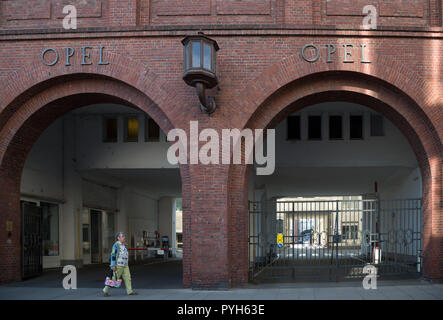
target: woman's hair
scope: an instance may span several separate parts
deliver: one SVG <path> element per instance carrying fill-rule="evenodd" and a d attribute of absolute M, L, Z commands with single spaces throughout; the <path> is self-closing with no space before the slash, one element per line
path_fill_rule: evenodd
<path fill-rule="evenodd" d="M 119 237 L 125 233 L 122 232 L 118 232 L 115 236 L 115 240 L 118 240 Z"/>

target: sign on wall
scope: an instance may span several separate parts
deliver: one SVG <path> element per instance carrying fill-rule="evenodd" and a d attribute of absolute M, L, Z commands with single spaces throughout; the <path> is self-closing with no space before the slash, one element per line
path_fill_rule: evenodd
<path fill-rule="evenodd" d="M 59 61 L 63 59 L 65 66 L 71 66 L 71 58 L 77 55 L 77 54 L 81 56 L 81 65 L 91 65 L 95 64 L 102 65 L 109 65 L 109 62 L 104 61 L 103 54 L 104 56 L 104 47 L 99 45 L 98 50 L 98 54 L 95 55 L 91 52 L 94 48 L 90 46 L 85 46 L 78 49 L 68 47 L 61 49 L 50 48 L 46 48 L 42 51 L 41 55 L 41 59 L 43 63 L 47 66 L 52 66 L 56 65 Z"/>

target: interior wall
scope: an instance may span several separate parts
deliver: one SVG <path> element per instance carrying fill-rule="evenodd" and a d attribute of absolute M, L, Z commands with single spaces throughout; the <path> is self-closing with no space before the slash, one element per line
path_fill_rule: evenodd
<path fill-rule="evenodd" d="M 21 179 L 21 190 L 22 194 L 47 197 L 62 200 L 63 196 L 63 120 L 61 119 L 53 123 L 48 128 L 37 141 L 30 152 L 26 161 Z"/>
<path fill-rule="evenodd" d="M 165 134 L 160 130 L 160 141 L 154 142 L 146 142 L 144 134 L 145 130 L 145 120 L 146 114 L 138 110 L 116 105 L 94 105 L 74 111 L 74 113 L 78 118 L 77 139 L 76 137 L 77 144 L 78 166 L 79 170 L 104 169 L 116 169 L 178 168 L 178 166 L 169 164 L 166 157 L 168 149 L 171 145 L 166 140 Z M 103 143 L 103 134 L 104 130 L 103 125 L 105 116 L 114 116 L 118 118 L 118 141 L 114 143 Z M 124 121 L 127 116 L 134 116 L 138 118 L 139 122 L 139 137 L 138 142 L 124 142 Z"/>
<path fill-rule="evenodd" d="M 126 232 L 130 247 L 142 244 L 143 231 L 147 231 L 149 237 L 153 238 L 155 230 L 159 230 L 159 218 L 162 218 L 164 234 L 168 235 L 175 244 L 175 220 L 172 216 L 172 204 L 165 205 L 169 202 L 165 197 L 162 201 L 163 214 L 159 215 L 159 197 L 105 173 L 83 170 L 81 166 L 89 168 L 109 169 L 108 165 L 126 168 L 141 167 L 164 167 L 166 151 L 169 145 L 162 133 L 161 142 L 144 143 L 143 127 L 140 128 L 140 142 L 134 144 L 121 142 L 111 146 L 102 142 L 102 116 L 98 114 L 82 115 L 71 113 L 52 124 L 43 134 L 34 145 L 26 162 L 22 178 L 21 193 L 28 198 L 39 200 L 52 199 L 59 202 L 59 233 L 60 255 L 56 257 L 44 257 L 44 268 L 61 266 L 64 262 L 82 260 L 82 254 L 78 255 L 78 216 L 83 207 L 98 209 L 115 212 L 115 231 Z M 144 114 L 139 116 L 141 125 L 144 119 Z M 123 114 L 119 114 L 121 118 L 120 125 L 123 126 Z M 104 256 L 102 260 L 107 261 L 108 257 Z M 134 244 L 130 241 L 134 235 Z M 119 131 L 123 135 L 122 126 Z M 111 112 L 117 111 L 111 108 Z"/>
<path fill-rule="evenodd" d="M 169 243 L 171 248 L 176 248 L 176 240 L 175 233 L 176 227 L 175 218 L 175 198 L 167 197 L 163 197 L 159 199 L 159 209 L 158 213 L 159 219 L 159 228 L 160 236 L 169 236 Z"/>
<path fill-rule="evenodd" d="M 411 170 L 407 173 L 393 179 L 386 184 L 385 187 L 382 186 L 379 193 L 380 193 L 381 198 L 394 199 L 409 198 L 407 199 L 422 198 L 422 179 L 421 175 L 420 168 L 416 168 Z"/>
<path fill-rule="evenodd" d="M 283 120 L 276 128 L 276 166 L 274 174 L 269 176 L 255 176 L 250 178 L 250 186 L 256 189 L 266 187 L 268 200 L 274 197 L 281 197 L 342 196 L 374 194 L 376 182 L 381 197 L 422 198 L 421 178 L 415 155 L 406 138 L 396 126 L 387 119 L 383 118 L 384 136 L 371 136 L 371 115 L 377 113 L 362 105 L 342 102 L 334 102 L 313 105 L 293 114 L 301 117 L 301 140 L 287 140 L 287 119 Z M 322 140 L 308 140 L 308 117 L 312 116 L 322 116 Z M 329 118 L 332 114 L 342 116 L 343 138 L 338 140 L 329 140 Z M 350 139 L 349 119 L 351 115 L 363 115 L 363 139 L 357 140 Z M 249 199 L 253 191 L 249 190 Z"/>
<path fill-rule="evenodd" d="M 158 210 L 159 212 L 158 200 L 150 197 L 146 194 L 133 190 L 129 189 L 125 191 L 124 206 L 122 210 L 128 219 L 130 228 L 128 228 L 129 236 L 128 241 L 131 241 L 131 246 L 141 246 L 142 244 L 143 231 L 148 232 L 148 237 L 154 237 L 154 233 L 159 227 Z M 132 243 L 132 238 L 134 239 L 134 243 Z"/>

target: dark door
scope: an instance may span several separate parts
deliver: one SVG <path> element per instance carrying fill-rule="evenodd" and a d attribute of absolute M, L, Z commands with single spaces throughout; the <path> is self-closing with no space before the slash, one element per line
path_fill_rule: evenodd
<path fill-rule="evenodd" d="M 101 211 L 93 210 L 90 211 L 91 217 L 91 263 L 102 263 L 102 254 L 101 256 L 102 248 L 101 236 L 102 234 L 101 230 L 102 222 L 102 215 Z"/>
<path fill-rule="evenodd" d="M 43 269 L 42 264 L 42 238 L 41 234 L 42 228 L 41 229 L 42 219 L 42 208 L 37 206 L 35 203 L 26 202 L 22 202 L 22 278 L 25 279 L 37 276 L 41 274 Z"/>

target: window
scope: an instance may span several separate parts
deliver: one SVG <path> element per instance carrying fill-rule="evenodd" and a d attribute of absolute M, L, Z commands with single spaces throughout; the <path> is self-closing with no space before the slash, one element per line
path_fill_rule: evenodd
<path fill-rule="evenodd" d="M 329 119 L 329 139 L 333 140 L 336 139 L 341 139 L 343 138 L 342 131 L 342 117 L 340 116 L 330 116 Z"/>
<path fill-rule="evenodd" d="M 289 116 L 287 119 L 287 139 L 290 140 L 300 140 L 301 138 L 300 116 Z"/>
<path fill-rule="evenodd" d="M 117 142 L 118 136 L 118 122 L 116 117 L 106 117 L 104 120 L 103 142 Z"/>
<path fill-rule="evenodd" d="M 125 142 L 138 142 L 139 128 L 139 122 L 137 117 L 128 117 L 125 122 L 126 126 L 125 135 Z"/>
<path fill-rule="evenodd" d="M 57 204 L 53 204 L 42 202 L 41 201 L 40 206 L 42 209 L 42 247 L 44 256 L 59 256 L 59 207 Z"/>
<path fill-rule="evenodd" d="M 363 139 L 363 117 L 361 116 L 350 116 L 350 139 Z"/>
<path fill-rule="evenodd" d="M 211 46 L 205 43 L 204 46 L 204 64 L 203 66 L 205 69 L 212 70 L 211 63 L 212 63 L 211 54 Z"/>
<path fill-rule="evenodd" d="M 156 141 L 156 142 L 160 141 L 160 129 L 156 122 L 151 118 L 146 117 L 145 128 L 145 141 L 150 142 Z"/>
<path fill-rule="evenodd" d="M 371 115 L 371 136 L 376 137 L 380 136 L 384 136 L 384 129 L 383 120 L 383 116 L 379 115 Z"/>
<path fill-rule="evenodd" d="M 342 239 L 345 240 L 357 240 L 358 238 L 358 225 L 354 224 L 356 225 L 343 225 L 342 228 Z"/>
<path fill-rule="evenodd" d="M 309 116 L 308 121 L 308 138 L 311 140 L 321 140 L 322 136 L 322 120 L 321 116 Z"/>
<path fill-rule="evenodd" d="M 192 58 L 192 67 L 195 68 L 200 68 L 201 66 L 201 43 L 199 42 L 192 42 L 192 51 L 193 49 Z"/>

